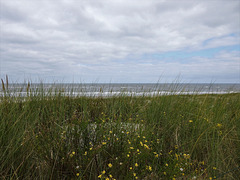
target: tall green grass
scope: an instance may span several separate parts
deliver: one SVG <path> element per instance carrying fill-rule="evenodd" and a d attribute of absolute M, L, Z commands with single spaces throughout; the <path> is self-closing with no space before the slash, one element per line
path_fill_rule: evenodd
<path fill-rule="evenodd" d="M 121 95 L 106 98 L 100 97 L 72 97 L 66 96 L 59 90 L 46 92 L 42 89 L 32 90 L 29 83 L 27 87 L 28 95 L 24 98 L 8 92 L 7 83 L 2 82 L 2 90 L 4 94 L 0 98 L 0 179 L 123 179 L 227 179 L 238 179 L 240 175 L 240 94 L 209 95 L 175 95 L 147 97 L 142 95 L 138 97 Z"/>

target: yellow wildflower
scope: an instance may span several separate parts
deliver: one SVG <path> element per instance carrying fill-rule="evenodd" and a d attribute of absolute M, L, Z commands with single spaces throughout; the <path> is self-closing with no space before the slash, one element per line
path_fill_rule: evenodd
<path fill-rule="evenodd" d="M 150 166 L 148 167 L 149 171 L 152 171 L 152 167 Z"/>
<path fill-rule="evenodd" d="M 138 163 L 135 163 L 135 166 L 138 167 Z"/>
<path fill-rule="evenodd" d="M 144 144 L 144 146 L 146 149 L 150 149 L 148 145 Z"/>
<path fill-rule="evenodd" d="M 178 156 L 175 152 L 176 159 L 178 160 Z"/>
<path fill-rule="evenodd" d="M 221 128 L 219 127 L 222 127 L 222 124 L 218 123 L 217 126 L 217 127 Z"/>
<path fill-rule="evenodd" d="M 189 123 L 192 123 L 193 121 L 194 120 L 189 120 Z"/>
<path fill-rule="evenodd" d="M 184 154 L 184 158 L 185 158 L 189 159 L 190 157 L 190 155 L 188 154 Z"/>
<path fill-rule="evenodd" d="M 108 165 L 111 169 L 112 165 L 110 162 Z"/>

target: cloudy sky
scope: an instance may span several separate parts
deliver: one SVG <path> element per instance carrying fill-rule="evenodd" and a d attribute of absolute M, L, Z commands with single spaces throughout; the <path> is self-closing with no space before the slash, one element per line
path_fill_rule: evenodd
<path fill-rule="evenodd" d="M 178 78 L 181 82 L 206 83 L 214 82 L 219 83 L 240 83 L 240 0 L 117 0 L 0 0 L 0 67 L 1 79 L 7 74 L 12 81 L 21 82 L 25 80 L 52 82 L 103 82 L 107 83 L 120 82 L 131 83 L 129 82 L 154 83 L 158 81 L 171 82 Z"/>

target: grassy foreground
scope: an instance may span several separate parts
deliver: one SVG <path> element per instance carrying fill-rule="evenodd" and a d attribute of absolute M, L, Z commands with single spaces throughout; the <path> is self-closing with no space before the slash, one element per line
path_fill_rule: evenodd
<path fill-rule="evenodd" d="M 77 97 L 73 98 L 65 96 L 59 91 L 53 94 L 42 91 L 30 92 L 24 100 L 16 95 L 9 95 L 5 89 L 6 94 L 0 98 L 0 179 L 7 179 L 129 179 L 238 179 L 240 175 L 240 94 L 210 95 L 180 95 L 145 97 L 136 97 L 118 96 L 106 98 L 100 97 Z"/>

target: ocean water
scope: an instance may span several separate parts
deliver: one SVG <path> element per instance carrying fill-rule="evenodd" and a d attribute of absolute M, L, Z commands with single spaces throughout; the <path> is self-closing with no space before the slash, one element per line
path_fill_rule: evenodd
<path fill-rule="evenodd" d="M 42 91 L 43 89 L 45 93 L 53 92 L 52 93 L 60 91 L 65 95 L 72 96 L 106 96 L 104 97 L 121 95 L 132 96 L 143 96 L 141 95 L 150 96 L 162 95 L 179 94 L 217 94 L 236 93 L 240 93 L 240 84 L 195 84 L 191 83 L 187 84 L 176 83 L 168 84 L 170 83 L 160 84 L 162 83 L 151 84 L 143 83 L 145 84 L 137 83 L 127 83 L 129 84 L 124 83 L 120 84 L 120 83 L 114 84 L 116 83 L 106 84 L 97 83 L 73 84 L 44 84 L 38 83 L 40 84 L 30 84 L 30 88 L 33 93 L 37 93 Z M 10 84 L 6 88 L 9 95 L 20 96 L 27 96 L 28 84 Z M 2 86 L 1 89 L 0 96 L 4 96 L 4 92 Z"/>

